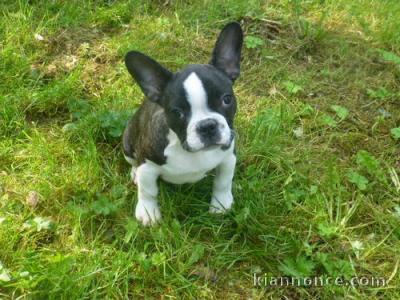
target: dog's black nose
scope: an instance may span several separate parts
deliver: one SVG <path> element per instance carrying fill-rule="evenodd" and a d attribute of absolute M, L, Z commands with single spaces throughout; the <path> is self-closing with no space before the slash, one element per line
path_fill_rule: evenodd
<path fill-rule="evenodd" d="M 197 128 L 198 132 L 202 135 L 205 136 L 214 136 L 217 131 L 218 126 L 218 122 L 214 119 L 210 118 L 203 120 L 202 121 L 198 123 Z"/>

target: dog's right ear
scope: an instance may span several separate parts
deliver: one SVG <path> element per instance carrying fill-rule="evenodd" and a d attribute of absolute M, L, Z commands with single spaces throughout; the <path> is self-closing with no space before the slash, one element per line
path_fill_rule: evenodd
<path fill-rule="evenodd" d="M 141 89 L 145 95 L 148 99 L 154 102 L 159 102 L 163 91 L 173 74 L 168 70 L 151 58 L 139 52 L 135 51 L 131 51 L 126 54 L 125 59 L 125 63 L 128 70 L 131 75 L 139 85 Z"/>

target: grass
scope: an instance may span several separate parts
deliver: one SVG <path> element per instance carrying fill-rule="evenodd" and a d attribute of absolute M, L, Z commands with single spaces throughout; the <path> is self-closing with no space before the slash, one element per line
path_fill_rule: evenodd
<path fill-rule="evenodd" d="M 0 42 L 0 298 L 131 298 L 326 299 L 334 297 L 354 299 L 399 299 L 400 222 L 400 132 L 400 4 L 391 0 L 261 1 L 150 1 L 21 1 L 1 3 Z M 122 156 L 120 137 L 125 122 L 142 101 L 142 95 L 125 70 L 122 57 L 129 50 L 136 49 L 151 55 L 175 71 L 189 63 L 207 62 L 219 29 L 230 20 L 240 20 L 246 33 L 241 76 L 234 88 L 239 99 L 238 130 L 238 162 L 234 183 L 235 208 L 225 216 L 208 215 L 212 177 L 193 185 L 175 186 L 161 183 L 160 200 L 164 221 L 157 228 L 141 228 L 133 218 L 137 190 L 129 183 L 129 169 Z M 263 288 L 253 285 L 253 273 L 263 276 L 373 277 L 387 279 L 387 286 L 344 286 Z"/>

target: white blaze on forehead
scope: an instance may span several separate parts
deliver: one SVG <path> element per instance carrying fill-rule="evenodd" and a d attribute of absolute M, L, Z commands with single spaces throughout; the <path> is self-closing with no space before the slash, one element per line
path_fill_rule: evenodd
<path fill-rule="evenodd" d="M 225 118 L 220 114 L 211 110 L 208 106 L 207 94 L 202 82 L 195 72 L 193 72 L 182 82 L 186 93 L 186 97 L 191 109 L 191 115 L 186 130 L 186 141 L 189 147 L 194 150 L 198 150 L 204 147 L 204 145 L 197 131 L 197 124 L 203 120 L 208 118 L 212 118 L 218 122 L 221 136 L 220 144 L 225 144 L 229 142 L 231 135 L 229 127 Z"/>
<path fill-rule="evenodd" d="M 183 83 L 184 88 L 186 93 L 186 97 L 189 104 L 190 105 L 191 115 L 186 131 L 186 141 L 189 146 L 193 149 L 201 149 L 204 145 L 199 136 L 196 129 L 198 122 L 205 118 L 209 115 L 209 111 L 207 108 L 207 95 L 203 85 L 196 73 L 192 72 L 185 80 Z"/>
<path fill-rule="evenodd" d="M 207 95 L 202 83 L 202 82 L 196 74 L 196 73 L 192 72 L 185 80 L 183 83 L 184 88 L 187 96 L 187 100 L 191 106 L 191 110 L 193 115 L 197 112 L 206 110 L 207 106 Z"/>

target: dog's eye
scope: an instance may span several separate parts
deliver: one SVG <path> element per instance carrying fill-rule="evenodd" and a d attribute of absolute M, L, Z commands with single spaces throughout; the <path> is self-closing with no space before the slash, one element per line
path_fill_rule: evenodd
<path fill-rule="evenodd" d="M 183 120 L 185 119 L 185 116 L 182 110 L 177 108 L 172 109 L 171 111 L 178 119 Z"/>
<path fill-rule="evenodd" d="M 226 95 L 223 95 L 222 100 L 224 105 L 228 106 L 231 105 L 231 104 L 233 100 L 233 96 L 228 94 L 224 94 Z"/>

